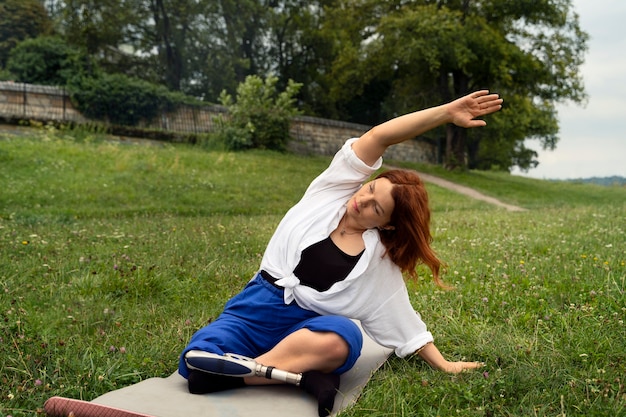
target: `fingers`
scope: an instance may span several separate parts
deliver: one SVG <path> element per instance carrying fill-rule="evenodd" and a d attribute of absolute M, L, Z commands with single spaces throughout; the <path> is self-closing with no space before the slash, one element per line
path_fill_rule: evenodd
<path fill-rule="evenodd" d="M 475 101 L 479 104 L 481 109 L 500 108 L 504 100 L 500 98 L 500 94 L 494 93 L 492 94 L 485 94 L 474 97 Z"/>
<path fill-rule="evenodd" d="M 454 362 L 450 368 L 449 368 L 448 372 L 455 373 L 460 373 L 466 370 L 478 369 L 486 365 L 482 362 Z"/>
<path fill-rule="evenodd" d="M 489 94 L 489 90 L 485 89 L 486 90 L 479 90 L 474 92 L 470 94 L 470 97 L 476 99 L 482 96 L 488 95 Z"/>

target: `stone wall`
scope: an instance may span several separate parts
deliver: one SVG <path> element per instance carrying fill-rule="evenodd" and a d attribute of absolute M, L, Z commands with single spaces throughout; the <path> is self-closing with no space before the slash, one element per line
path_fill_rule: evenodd
<path fill-rule="evenodd" d="M 0 118 L 16 120 L 24 119 L 28 120 L 85 123 L 89 121 L 74 108 L 65 89 L 55 87 L 8 82 L 0 82 Z M 370 126 L 305 116 L 298 116 L 293 119 L 290 130 L 293 139 L 288 145 L 288 149 L 295 153 L 309 155 L 333 155 L 348 138 L 360 136 L 368 130 Z M 155 120 L 148 123 L 142 123 L 139 127 L 143 128 L 182 133 L 208 133 L 214 130 L 215 117 L 225 114 L 225 109 L 220 106 L 184 106 L 172 113 L 165 113 Z M 402 161 L 437 163 L 437 146 L 423 139 L 415 139 L 390 147 L 384 158 Z"/>

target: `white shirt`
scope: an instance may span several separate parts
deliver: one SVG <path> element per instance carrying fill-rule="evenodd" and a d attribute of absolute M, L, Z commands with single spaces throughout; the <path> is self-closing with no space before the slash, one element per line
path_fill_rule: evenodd
<path fill-rule="evenodd" d="M 382 164 L 382 157 L 371 167 L 359 159 L 350 146 L 357 139 L 349 139 L 337 153 L 328 168 L 310 184 L 301 200 L 287 212 L 277 228 L 266 249 L 260 267 L 277 279 L 276 283 L 284 288 L 284 301 L 288 304 L 295 300 L 300 307 L 314 311 L 322 315 L 339 315 L 360 321 L 363 329 L 371 338 L 381 345 L 393 349 L 398 356 L 405 357 L 427 343 L 433 341 L 432 335 L 411 304 L 400 268 L 390 260 L 388 256 L 383 257 L 385 249 L 376 230 L 371 229 L 364 232 L 365 250 L 354 268 L 345 279 L 334 284 L 327 291 L 321 292 L 302 284 L 293 273 L 305 248 L 326 238 L 336 229 L 346 209 L 347 202 L 362 185 Z"/>

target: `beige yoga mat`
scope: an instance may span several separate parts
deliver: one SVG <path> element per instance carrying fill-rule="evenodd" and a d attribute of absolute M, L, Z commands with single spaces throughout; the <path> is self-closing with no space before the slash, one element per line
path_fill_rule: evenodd
<path fill-rule="evenodd" d="M 202 417 L 267 417 L 286 416 L 317 417 L 317 402 L 313 397 L 294 386 L 268 386 L 248 387 L 215 393 L 200 395 L 193 395 L 188 392 L 186 380 L 176 372 L 166 378 L 151 378 L 131 386 L 110 392 L 96 398 L 90 403 L 149 416 L 160 417 L 181 417 L 185 416 Z M 341 377 L 340 391 L 336 397 L 333 415 L 356 402 L 363 388 L 372 375 L 386 360 L 392 351 L 377 344 L 363 333 L 364 341 L 362 353 L 355 366 Z M 100 411 L 87 412 L 78 417 L 101 417 L 107 413 L 102 413 L 103 407 L 99 407 Z M 50 405 L 56 401 L 63 401 L 57 398 L 49 400 Z M 118 417 L 113 412 L 110 417 Z"/>

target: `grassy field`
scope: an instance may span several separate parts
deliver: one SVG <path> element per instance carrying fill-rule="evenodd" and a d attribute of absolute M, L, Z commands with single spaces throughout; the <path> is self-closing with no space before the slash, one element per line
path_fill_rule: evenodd
<path fill-rule="evenodd" d="M 36 416 L 47 398 L 55 395 L 90 400 L 104 393 L 151 377 L 170 375 L 177 367 L 178 354 L 194 331 L 219 313 L 227 299 L 240 290 L 257 268 L 265 245 L 283 213 L 298 199 L 311 179 L 327 165 L 329 158 L 307 158 L 267 152 L 223 153 L 185 146 L 129 144 L 105 141 L 93 135 L 43 130 L 29 137 L 0 135 L 0 416 Z M 429 325 L 439 347 L 450 359 L 484 360 L 485 368 L 455 376 L 434 371 L 418 359 L 391 358 L 373 377 L 359 402 L 341 416 L 626 416 L 626 294 L 626 189 L 523 179 L 498 173 L 439 173 L 529 210 L 513 214 L 430 185 L 435 247 L 448 266 L 444 279 L 457 289 L 445 292 L 434 287 L 425 269 L 419 281 L 408 284 L 413 304 Z"/>

